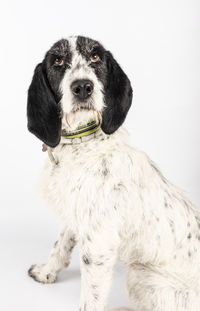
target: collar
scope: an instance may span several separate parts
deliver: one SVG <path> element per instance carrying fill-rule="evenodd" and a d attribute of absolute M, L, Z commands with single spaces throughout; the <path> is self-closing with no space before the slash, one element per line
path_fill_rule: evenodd
<path fill-rule="evenodd" d="M 84 141 L 87 141 L 95 137 L 95 133 L 100 129 L 100 123 L 99 125 L 96 121 L 92 121 L 81 127 L 72 132 L 67 132 L 66 130 L 62 130 L 61 133 L 61 139 L 60 143 L 63 144 L 76 144 L 80 143 Z"/>
<path fill-rule="evenodd" d="M 100 123 L 99 125 L 96 121 L 92 121 L 81 127 L 72 132 L 67 132 L 67 131 L 63 129 L 61 132 L 61 137 L 60 144 L 68 144 L 70 145 L 77 144 L 91 140 L 91 139 L 96 137 L 96 132 L 99 131 L 100 127 Z M 54 154 L 53 156 L 52 149 L 48 147 L 47 148 L 49 157 L 52 163 L 57 164 L 59 163 L 55 156 Z"/>

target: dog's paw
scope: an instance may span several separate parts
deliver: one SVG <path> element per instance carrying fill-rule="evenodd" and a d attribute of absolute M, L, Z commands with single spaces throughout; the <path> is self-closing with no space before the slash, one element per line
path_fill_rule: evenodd
<path fill-rule="evenodd" d="M 54 283 L 56 280 L 56 276 L 57 276 L 55 272 L 49 271 L 48 267 L 46 265 L 42 264 L 40 265 L 32 265 L 28 271 L 29 276 L 33 278 L 36 281 L 45 284 L 50 283 Z"/>

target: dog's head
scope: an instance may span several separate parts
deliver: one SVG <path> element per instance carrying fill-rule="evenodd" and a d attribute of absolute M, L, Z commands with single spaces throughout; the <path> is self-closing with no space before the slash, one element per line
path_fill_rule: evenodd
<path fill-rule="evenodd" d="M 73 123 L 77 123 L 77 117 L 83 123 L 85 119 L 91 118 L 91 114 L 95 112 L 102 117 L 101 129 L 107 134 L 111 134 L 117 130 L 122 124 L 131 105 L 132 99 L 132 89 L 129 79 L 120 67 L 109 51 L 105 50 L 103 46 L 98 42 L 88 38 L 79 36 L 61 40 L 55 43 L 46 54 L 43 62 L 37 65 L 28 93 L 27 115 L 28 117 L 28 129 L 50 147 L 54 147 L 59 144 L 61 133 L 61 128 L 64 123 L 68 124 L 68 120 Z"/>

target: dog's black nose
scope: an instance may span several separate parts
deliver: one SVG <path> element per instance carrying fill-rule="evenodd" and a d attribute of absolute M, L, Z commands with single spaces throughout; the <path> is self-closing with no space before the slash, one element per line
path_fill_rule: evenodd
<path fill-rule="evenodd" d="M 86 80 L 82 79 L 84 80 L 77 80 L 72 83 L 71 86 L 72 93 L 79 99 L 82 100 L 84 100 L 90 97 L 93 91 L 93 84 L 90 80 Z"/>

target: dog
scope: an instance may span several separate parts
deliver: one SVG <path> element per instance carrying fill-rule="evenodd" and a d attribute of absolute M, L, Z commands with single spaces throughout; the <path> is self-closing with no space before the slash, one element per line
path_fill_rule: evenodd
<path fill-rule="evenodd" d="M 59 271 L 68 266 L 73 248 L 78 242 L 80 254 L 81 284 L 80 311 L 107 311 L 106 303 L 111 284 L 113 268 L 119 258 L 128 268 L 127 284 L 130 300 L 137 311 L 200 311 L 200 211 L 185 197 L 184 193 L 167 180 L 156 165 L 147 155 L 131 146 L 129 135 L 122 126 L 132 102 L 132 89 L 130 81 L 111 53 L 98 42 L 87 37 L 75 36 L 56 42 L 46 54 L 43 61 L 36 68 L 28 91 L 27 114 L 29 131 L 42 141 L 49 154 L 39 180 L 39 194 L 61 219 L 62 227 L 58 240 L 55 244 L 47 264 L 30 266 L 29 275 L 40 283 L 51 283 L 55 281 Z M 115 310 L 129 310 L 123 308 Z"/>

